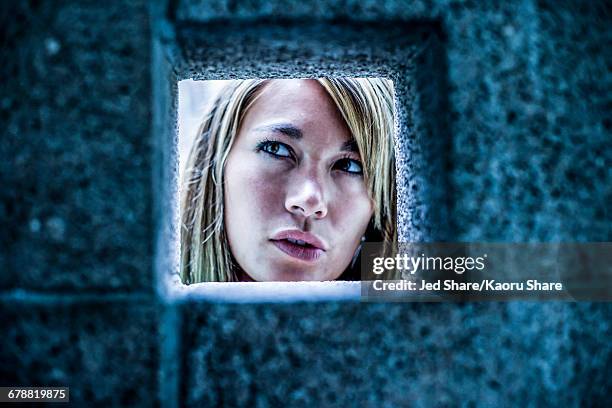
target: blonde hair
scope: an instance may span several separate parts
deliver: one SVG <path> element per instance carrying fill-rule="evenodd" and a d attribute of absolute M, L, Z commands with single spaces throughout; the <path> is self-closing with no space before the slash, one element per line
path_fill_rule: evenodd
<path fill-rule="evenodd" d="M 180 272 L 182 281 L 187 284 L 211 281 L 237 281 L 237 269 L 228 244 L 224 222 L 224 194 L 223 187 L 225 163 L 245 115 L 269 80 L 234 80 L 220 93 L 212 109 L 204 118 L 192 147 L 187 161 L 181 188 L 181 249 Z M 362 160 L 364 177 L 368 193 L 374 204 L 374 213 L 366 234 L 366 241 L 383 241 L 383 253 L 392 254 L 397 245 L 395 194 L 395 160 L 393 142 L 394 127 L 393 86 L 390 80 L 366 78 L 321 78 L 316 79 L 327 92 L 341 113 L 357 145 Z"/>

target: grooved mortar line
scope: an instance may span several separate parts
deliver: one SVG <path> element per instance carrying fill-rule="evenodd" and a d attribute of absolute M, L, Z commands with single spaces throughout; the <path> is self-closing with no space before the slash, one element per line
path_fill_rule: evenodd
<path fill-rule="evenodd" d="M 55 292 L 48 293 L 31 291 L 31 290 L 16 289 L 14 290 L 0 293 L 0 302 L 13 302 L 17 301 L 34 304 L 61 303 L 98 302 L 132 302 L 137 303 L 156 301 L 158 297 L 153 293 L 149 294 L 135 293 L 91 293 L 78 294 Z"/>
<path fill-rule="evenodd" d="M 180 406 L 179 399 L 179 391 L 182 366 L 181 349 L 181 321 L 180 306 L 174 303 L 166 303 L 159 323 L 160 366 L 158 379 L 159 383 L 159 401 L 161 407 L 170 408 L 177 408 Z"/>
<path fill-rule="evenodd" d="M 165 279 L 173 262 L 165 258 L 168 248 L 166 248 L 167 242 L 162 237 L 167 240 L 168 236 L 159 232 L 168 226 L 160 221 L 159 215 L 168 210 L 164 195 L 168 193 L 165 188 L 158 189 L 163 184 L 167 161 L 164 150 L 166 146 L 163 142 L 169 119 L 165 110 L 172 98 L 166 87 L 169 80 L 175 81 L 164 55 L 166 48 L 174 44 L 173 10 L 178 6 L 175 0 L 163 0 L 149 3 L 151 38 L 151 79 L 153 124 L 151 138 L 153 143 L 152 186 L 155 195 L 152 211 L 153 221 L 157 234 L 153 242 L 153 266 L 157 298 L 163 304 L 158 326 L 159 363 L 158 382 L 158 406 L 166 408 L 178 408 L 180 404 L 179 391 L 182 373 L 181 343 L 182 339 L 180 330 L 181 326 L 180 306 L 168 297 Z"/>

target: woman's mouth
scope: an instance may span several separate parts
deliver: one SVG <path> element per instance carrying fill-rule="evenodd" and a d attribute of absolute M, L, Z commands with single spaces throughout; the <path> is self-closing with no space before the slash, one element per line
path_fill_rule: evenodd
<path fill-rule="evenodd" d="M 305 242 L 300 240 L 288 239 L 282 239 L 278 240 L 271 240 L 274 245 L 288 255 L 303 261 L 310 262 L 314 262 L 322 255 L 324 251 Z"/>
<path fill-rule="evenodd" d="M 313 262 L 320 258 L 326 249 L 326 244 L 314 234 L 298 230 L 285 230 L 274 234 L 270 241 L 279 249 L 291 257 L 307 262 Z"/>

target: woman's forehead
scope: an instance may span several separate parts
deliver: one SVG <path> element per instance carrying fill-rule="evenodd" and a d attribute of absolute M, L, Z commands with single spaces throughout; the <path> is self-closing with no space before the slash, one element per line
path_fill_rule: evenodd
<path fill-rule="evenodd" d="M 316 80 L 308 79 L 281 79 L 279 80 L 272 80 L 266 84 L 257 99 L 254 106 L 261 110 L 274 111 L 290 111 L 317 112 L 320 114 L 325 114 L 334 113 L 337 109 L 328 93 L 325 90 Z"/>
<path fill-rule="evenodd" d="M 328 142 L 340 145 L 352 138 L 349 130 L 339 110 L 327 92 L 316 80 L 294 79 L 271 80 L 264 88 L 245 116 L 244 126 L 250 130 L 256 129 L 263 130 L 287 129 L 291 132 L 282 132 L 284 133 L 307 137 L 319 136 L 324 138 Z"/>
<path fill-rule="evenodd" d="M 282 94 L 289 95 L 294 94 L 315 93 L 319 93 L 322 95 L 327 95 L 320 83 L 313 79 L 273 79 L 268 81 L 264 88 L 265 91 L 272 94 Z"/>

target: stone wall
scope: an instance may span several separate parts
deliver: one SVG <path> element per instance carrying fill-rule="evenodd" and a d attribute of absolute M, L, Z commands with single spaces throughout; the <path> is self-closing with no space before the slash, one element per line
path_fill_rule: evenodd
<path fill-rule="evenodd" d="M 399 137 L 398 195 L 400 234 L 404 239 L 503 242 L 610 241 L 611 164 L 610 115 L 612 8 L 605 2 L 526 0 L 510 2 L 460 1 L 188 1 L 148 2 L 138 0 L 99 2 L 26 1 L 0 5 L 0 117 L 3 133 L 0 143 L 0 239 L 0 315 L 5 326 L 0 344 L 0 385 L 69 385 L 73 405 L 163 406 L 268 405 L 316 406 L 545 405 L 561 406 L 606 405 L 612 385 L 608 372 L 612 361 L 612 308 L 606 303 L 580 303 L 364 304 L 339 300 L 249 304 L 214 302 L 195 297 L 179 300 L 169 296 L 168 278 L 175 270 L 176 81 L 189 77 L 204 79 L 263 76 L 382 75 L 394 79 L 398 91 Z"/>

